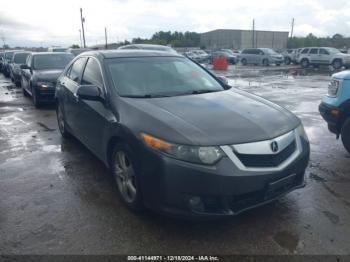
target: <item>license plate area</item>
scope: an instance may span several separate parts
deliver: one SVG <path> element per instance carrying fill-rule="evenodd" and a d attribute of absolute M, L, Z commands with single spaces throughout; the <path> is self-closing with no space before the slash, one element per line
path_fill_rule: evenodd
<path fill-rule="evenodd" d="M 268 183 L 266 192 L 265 196 L 265 200 L 267 200 L 278 196 L 286 192 L 294 186 L 297 176 L 296 174 L 293 174 L 273 182 L 269 183 Z"/>

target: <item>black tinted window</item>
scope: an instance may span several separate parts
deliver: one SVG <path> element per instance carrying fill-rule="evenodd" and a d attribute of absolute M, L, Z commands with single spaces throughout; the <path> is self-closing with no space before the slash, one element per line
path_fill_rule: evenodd
<path fill-rule="evenodd" d="M 79 83 L 80 77 L 84 68 L 86 60 L 86 58 L 81 58 L 77 60 L 73 63 L 73 64 L 70 71 L 69 76 L 70 79 L 78 83 Z"/>
<path fill-rule="evenodd" d="M 303 49 L 301 53 L 304 54 L 308 53 L 309 49 L 308 48 L 304 48 L 306 49 Z"/>
<path fill-rule="evenodd" d="M 103 86 L 103 81 L 101 71 L 98 63 L 95 59 L 91 58 L 90 57 L 86 65 L 81 83 L 81 84 L 90 85 L 95 85 L 101 87 Z"/>
<path fill-rule="evenodd" d="M 18 53 L 14 55 L 14 63 L 19 64 L 25 64 L 27 58 L 29 54 L 27 53 Z"/>
<path fill-rule="evenodd" d="M 53 54 L 48 54 L 38 55 L 34 56 L 34 61 L 33 65 L 34 69 L 42 70 L 47 69 L 62 69 L 73 59 L 73 55 L 71 54 L 57 54 L 51 53 Z"/>
<path fill-rule="evenodd" d="M 318 53 L 318 49 L 314 48 L 312 49 L 310 49 L 310 54 L 317 54 Z"/>
<path fill-rule="evenodd" d="M 246 49 L 242 51 L 242 54 L 250 54 L 250 50 L 248 49 Z"/>

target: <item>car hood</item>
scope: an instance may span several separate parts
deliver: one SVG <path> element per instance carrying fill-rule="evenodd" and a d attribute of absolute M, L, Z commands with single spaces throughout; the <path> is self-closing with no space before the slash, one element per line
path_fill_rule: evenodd
<path fill-rule="evenodd" d="M 65 69 L 51 69 L 49 70 L 35 70 L 34 75 L 36 80 L 39 81 L 56 81 L 57 79 L 63 71 Z"/>
<path fill-rule="evenodd" d="M 136 132 L 145 132 L 156 137 L 161 138 L 174 143 L 198 145 L 220 145 L 237 144 L 250 142 L 271 139 L 286 133 L 295 128 L 300 124 L 300 120 L 290 112 L 285 109 L 257 96 L 250 94 L 246 92 L 234 89 L 225 91 L 205 94 L 159 98 L 142 99 L 128 98 L 122 98 L 130 107 L 125 111 L 125 115 L 132 116 L 137 111 L 138 127 Z"/>

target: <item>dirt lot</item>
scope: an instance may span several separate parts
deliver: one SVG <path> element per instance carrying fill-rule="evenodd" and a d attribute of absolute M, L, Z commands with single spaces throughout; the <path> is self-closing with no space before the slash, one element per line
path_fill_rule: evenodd
<path fill-rule="evenodd" d="M 328 130 L 318 111 L 318 104 L 326 91 L 329 74 L 317 72 L 302 72 L 292 69 L 263 72 L 253 69 L 244 71 L 229 80 L 236 87 L 261 95 L 291 110 L 302 119 L 311 142 L 311 159 L 307 174 L 307 186 L 286 196 L 276 203 L 253 210 L 233 218 L 217 221 L 179 221 L 148 212 L 139 216 L 128 211 L 118 198 L 112 179 L 105 168 L 87 149 L 74 139 L 63 141 L 58 130 L 54 108 L 50 105 L 39 110 L 33 107 L 31 100 L 23 96 L 21 90 L 13 87 L 9 80 L 0 75 L 0 254 L 182 254 L 195 253 L 204 254 L 350 254 L 350 157 L 341 144 Z"/>

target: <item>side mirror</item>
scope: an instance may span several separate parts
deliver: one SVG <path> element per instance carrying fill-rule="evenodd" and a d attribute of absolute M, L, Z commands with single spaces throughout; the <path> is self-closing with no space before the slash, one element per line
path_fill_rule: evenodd
<path fill-rule="evenodd" d="M 21 64 L 20 67 L 22 69 L 31 69 L 25 64 Z"/>
<path fill-rule="evenodd" d="M 225 85 L 228 85 L 228 79 L 224 76 L 217 76 L 217 79 L 222 83 Z"/>
<path fill-rule="evenodd" d="M 80 98 L 85 100 L 96 101 L 104 102 L 105 101 L 103 97 L 102 96 L 100 88 L 94 85 L 81 85 L 77 91 L 77 96 Z"/>

